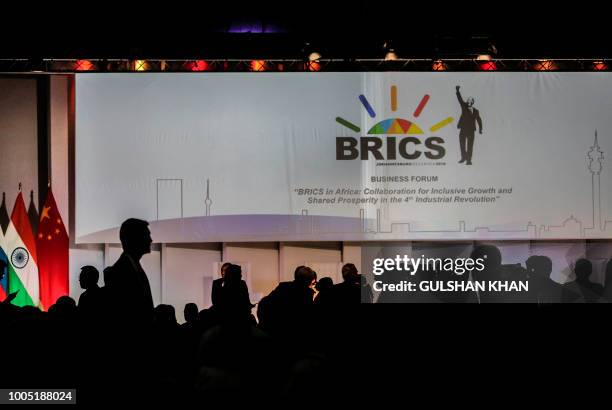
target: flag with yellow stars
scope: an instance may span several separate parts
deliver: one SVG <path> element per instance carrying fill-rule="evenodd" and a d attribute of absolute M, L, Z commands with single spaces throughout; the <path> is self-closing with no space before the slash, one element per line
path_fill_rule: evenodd
<path fill-rule="evenodd" d="M 45 202 L 40 212 L 40 218 L 38 226 L 37 243 L 38 264 L 40 280 L 40 295 L 41 307 L 46 311 L 60 296 L 69 295 L 68 277 L 69 261 L 69 238 L 51 189 L 49 188 Z"/>

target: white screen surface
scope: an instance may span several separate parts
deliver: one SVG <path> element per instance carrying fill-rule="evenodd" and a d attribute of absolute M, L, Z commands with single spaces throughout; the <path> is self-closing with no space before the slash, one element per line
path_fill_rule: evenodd
<path fill-rule="evenodd" d="M 129 216 L 149 220 L 155 242 L 317 240 L 610 238 L 612 231 L 609 194 L 612 183 L 604 153 L 612 149 L 612 77 L 604 73 L 324 73 L 78 74 L 76 80 L 76 242 L 118 242 L 117 227 Z M 464 102 L 471 96 L 482 120 L 483 134 L 475 131 L 471 166 L 458 162 L 461 156 L 459 121 L 463 114 L 454 89 L 458 84 Z M 358 158 L 339 158 L 338 145 L 342 138 L 355 138 Z M 441 153 L 426 146 L 436 137 L 445 154 L 432 160 L 425 155 Z M 361 145 L 379 139 L 379 157 Z M 406 138 L 411 139 L 402 153 L 412 156 L 421 151 L 419 158 L 404 158 L 399 147 Z M 337 121 L 337 116 L 357 126 L 359 133 Z M 419 128 L 405 131 L 406 120 Z M 436 124 L 450 117 L 449 123 L 436 129 Z M 396 118 L 401 128 L 387 127 Z M 417 116 L 418 107 L 427 94 L 426 101 Z M 382 121 L 382 131 L 373 128 Z"/>

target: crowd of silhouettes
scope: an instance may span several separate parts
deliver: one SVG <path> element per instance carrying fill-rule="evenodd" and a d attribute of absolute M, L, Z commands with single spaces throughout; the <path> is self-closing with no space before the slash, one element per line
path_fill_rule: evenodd
<path fill-rule="evenodd" d="M 485 269 L 460 276 L 443 272 L 418 272 L 414 275 L 393 271 L 384 273 L 384 282 L 432 280 L 521 280 L 529 282 L 529 292 L 423 292 L 415 294 L 382 292 L 376 296 L 365 278 L 351 262 L 342 267 L 342 283 L 334 284 L 330 277 L 317 278 L 317 273 L 307 265 L 295 268 L 292 281 L 282 282 L 256 304 L 252 303 L 240 265 L 223 263 L 220 278 L 212 282 L 211 307 L 200 310 L 193 302 L 183 306 L 184 323 L 179 325 L 175 308 L 166 304 L 154 305 L 148 278 L 140 263 L 142 257 L 151 251 L 152 238 L 147 222 L 130 218 L 119 228 L 123 252 L 115 264 L 103 270 L 103 287 L 99 271 L 93 266 L 82 266 L 79 282 L 83 291 L 77 303 L 68 296 L 61 296 L 46 313 L 33 306 L 18 307 L 11 304 L 12 295 L 0 304 L 1 337 L 0 354 L 4 353 L 2 378 L 10 378 L 10 385 L 46 388 L 78 387 L 80 400 L 98 403 L 124 401 L 200 401 L 241 399 L 255 397 L 259 400 L 309 397 L 316 386 L 333 386 L 337 389 L 352 389 L 350 370 L 358 362 L 347 347 L 359 340 L 360 328 L 355 306 L 362 302 L 436 301 L 441 302 L 530 302 L 537 303 L 610 301 L 612 297 L 612 261 L 607 265 L 605 287 L 591 281 L 592 263 L 585 259 L 576 260 L 574 271 L 576 279 L 562 285 L 551 279 L 552 261 L 546 256 L 531 256 L 524 265 L 504 265 L 498 247 L 487 245 L 475 247 L 471 257 L 485 259 Z"/>
<path fill-rule="evenodd" d="M 99 272 L 94 266 L 82 266 L 78 282 L 83 290 L 78 301 L 63 295 L 46 313 L 33 306 L 16 307 L 7 300 L 0 304 L 0 318 L 3 334 L 0 352 L 11 352 L 5 356 L 3 376 L 11 376 L 9 385 L 48 388 L 77 387 L 81 401 L 96 403 L 127 401 L 177 402 L 182 400 L 207 402 L 216 399 L 226 402 L 250 397 L 284 399 L 312 393 L 312 380 L 338 382 L 352 359 L 337 352 L 337 344 L 356 338 L 357 327 L 346 320 L 338 320 L 359 305 L 362 282 L 355 266 L 350 263 L 343 268 L 344 283 L 334 284 L 330 277 L 317 281 L 317 274 L 309 267 L 301 266 L 295 270 L 293 281 L 282 283 L 256 305 L 251 302 L 248 287 L 242 276 L 242 266 L 226 263 L 222 266 L 221 277 L 213 282 L 211 294 L 212 306 L 201 310 L 192 302 L 184 306 L 184 323 L 179 325 L 174 307 L 166 304 L 154 305 L 148 279 L 140 263 L 142 257 L 151 251 L 152 237 L 146 221 L 128 218 L 120 227 L 120 236 L 123 252 L 115 264 L 104 269 L 102 287 Z"/>

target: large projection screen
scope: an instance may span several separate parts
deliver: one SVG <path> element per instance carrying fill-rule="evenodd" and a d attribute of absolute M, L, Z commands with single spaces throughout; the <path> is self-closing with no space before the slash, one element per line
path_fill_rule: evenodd
<path fill-rule="evenodd" d="M 258 241 L 302 241 L 556 239 L 612 238 L 612 163 L 606 154 L 612 150 L 612 75 L 605 73 L 367 73 L 158 73 L 108 74 L 86 73 L 76 75 L 76 173 L 76 243 L 117 243 L 119 224 L 132 216 L 150 221 L 155 242 Z"/>

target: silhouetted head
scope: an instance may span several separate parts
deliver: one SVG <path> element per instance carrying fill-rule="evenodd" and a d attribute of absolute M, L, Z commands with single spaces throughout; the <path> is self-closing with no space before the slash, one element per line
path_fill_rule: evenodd
<path fill-rule="evenodd" d="M 502 259 L 500 250 L 496 246 L 490 245 L 480 245 L 475 248 L 471 254 L 471 258 L 475 260 L 478 259 L 482 259 L 486 271 L 491 270 L 498 269 L 501 265 Z"/>
<path fill-rule="evenodd" d="M 55 304 L 49 309 L 49 313 L 60 319 L 69 319 L 73 318 L 76 313 L 77 309 L 77 305 L 74 299 L 68 296 L 62 296 L 57 299 Z"/>
<path fill-rule="evenodd" d="M 468 97 L 467 101 L 467 105 L 468 107 L 472 107 L 474 104 L 474 98 L 472 97 Z"/>
<path fill-rule="evenodd" d="M 99 272 L 94 266 L 88 265 L 81 268 L 81 272 L 79 277 L 79 281 L 81 288 L 86 290 L 92 288 L 98 287 Z"/>
<path fill-rule="evenodd" d="M 197 305 L 194 303 L 187 303 L 184 308 L 184 317 L 185 321 L 189 323 L 193 323 L 197 321 L 199 312 Z"/>
<path fill-rule="evenodd" d="M 319 292 L 325 291 L 331 289 L 333 286 L 333 282 L 332 278 L 328 277 L 324 277 L 320 279 L 319 279 L 317 283 L 316 288 Z"/>
<path fill-rule="evenodd" d="M 34 322 L 39 321 L 44 319 L 43 312 L 39 308 L 34 306 L 27 305 L 22 307 L 18 310 L 19 319 L 25 322 Z M 52 305 L 52 307 L 54 306 L 56 305 Z"/>
<path fill-rule="evenodd" d="M 311 268 L 304 266 L 300 266 L 295 269 L 294 275 L 294 282 L 301 286 L 307 287 L 312 286 L 316 279 L 316 274 Z"/>
<path fill-rule="evenodd" d="M 552 270 L 552 263 L 551 259 L 545 256 L 533 255 L 528 258 L 526 262 L 526 266 L 527 272 L 529 278 L 535 277 L 536 278 L 549 278 L 551 274 Z"/>
<path fill-rule="evenodd" d="M 347 282 L 358 282 L 359 280 L 359 276 L 358 271 L 355 265 L 351 263 L 346 263 L 342 268 L 342 276 L 344 281 Z"/>
<path fill-rule="evenodd" d="M 587 281 L 592 272 L 592 263 L 588 260 L 583 258 L 576 261 L 575 265 L 574 272 L 578 281 Z"/>
<path fill-rule="evenodd" d="M 58 298 L 56 302 L 56 305 L 63 307 L 74 308 L 76 308 L 77 305 L 75 300 L 74 299 L 70 297 L 65 295 Z"/>
<path fill-rule="evenodd" d="M 224 278 L 227 268 L 232 264 L 228 262 L 225 262 L 221 267 L 221 272 L 220 270 L 221 278 Z"/>
<path fill-rule="evenodd" d="M 113 275 L 110 273 L 112 270 L 112 266 L 107 266 L 107 267 L 103 269 L 103 276 L 104 284 L 107 285 L 108 285 L 108 281 L 109 275 Z"/>
<path fill-rule="evenodd" d="M 151 246 L 152 242 L 151 233 L 148 227 L 148 222 L 134 218 L 130 218 L 122 223 L 119 234 L 121 243 L 124 251 L 132 256 L 139 258 L 143 255 L 151 252 Z"/>
<path fill-rule="evenodd" d="M 233 264 L 231 264 L 226 268 L 225 272 L 225 276 L 224 278 L 225 282 L 230 283 L 234 283 L 239 282 L 242 278 L 242 273 L 241 266 Z"/>
<path fill-rule="evenodd" d="M 154 308 L 154 319 L 157 323 L 164 324 L 176 324 L 176 316 L 174 306 L 165 304 L 160 304 Z"/>

